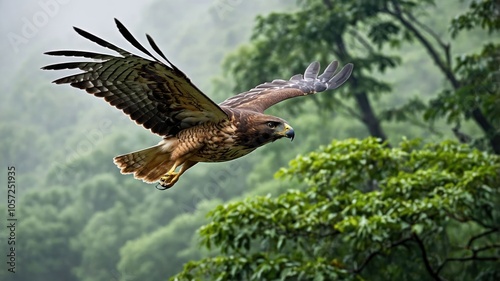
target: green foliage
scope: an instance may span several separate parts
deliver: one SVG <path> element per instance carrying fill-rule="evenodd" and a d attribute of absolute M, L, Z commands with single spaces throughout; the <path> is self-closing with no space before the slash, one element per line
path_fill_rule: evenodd
<path fill-rule="evenodd" d="M 335 141 L 319 150 L 292 160 L 289 167 L 278 172 L 277 177 L 284 179 L 292 178 L 309 184 L 305 190 L 291 190 L 276 197 L 265 196 L 253 197 L 219 206 L 210 213 L 211 222 L 200 229 L 201 243 L 207 248 L 220 250 L 220 255 L 187 264 L 182 272 L 171 280 L 240 280 L 329 280 L 338 279 L 401 280 L 426 279 L 428 275 L 457 280 L 455 274 L 460 273 L 462 280 L 470 280 L 485 272 L 498 275 L 497 262 L 479 262 L 483 257 L 498 261 L 499 239 L 500 212 L 494 206 L 500 202 L 500 158 L 462 145 L 447 141 L 437 144 L 422 145 L 419 141 L 403 141 L 397 148 L 390 148 L 376 139 L 370 138 L 362 141 L 356 140 Z M 456 224 L 463 224 L 469 227 L 461 229 L 460 240 L 456 240 Z M 397 267 L 412 267 L 412 272 L 396 270 Z M 454 258 L 471 259 L 468 263 Z"/>
<path fill-rule="evenodd" d="M 469 11 L 459 16 L 452 20 L 452 25 L 451 27 L 452 35 L 455 36 L 460 32 L 464 30 L 469 30 L 478 27 L 482 29 L 487 30 L 490 34 L 496 31 L 500 30 L 500 17 L 499 19 L 500 7 L 497 1 L 491 0 L 483 0 L 479 1 L 471 1 L 470 4 Z"/>
<path fill-rule="evenodd" d="M 455 82 L 452 81 L 453 89 L 445 88 L 432 100 L 424 115 L 426 120 L 434 121 L 439 117 L 447 117 L 447 122 L 457 124 L 458 129 L 462 120 L 472 119 L 476 121 L 485 133 L 483 139 L 489 142 L 489 146 L 496 154 L 500 154 L 500 129 L 499 114 L 497 110 L 500 100 L 500 73 L 498 69 L 500 49 L 500 45 L 491 37 L 482 44 L 482 50 L 478 53 L 464 54 L 456 58 L 455 75 Z M 471 1 L 468 11 L 453 19 L 451 23 L 451 35 L 455 37 L 464 31 L 479 27 L 491 34 L 497 34 L 500 29 L 500 19 L 498 15 L 500 11 L 500 6 L 495 1 L 487 0 Z"/>
<path fill-rule="evenodd" d="M 484 45 L 480 53 L 467 55 L 457 58 L 457 63 L 456 70 L 461 80 L 462 87 L 455 92 L 448 90 L 443 91 L 431 104 L 431 108 L 426 113 L 426 119 L 434 119 L 438 116 L 447 116 L 448 122 L 460 122 L 464 114 L 466 119 L 471 118 L 471 109 L 479 107 L 493 124 L 500 124 L 500 116 L 497 109 L 500 103 L 500 71 L 497 69 L 500 62 L 500 44 L 489 43 Z"/>

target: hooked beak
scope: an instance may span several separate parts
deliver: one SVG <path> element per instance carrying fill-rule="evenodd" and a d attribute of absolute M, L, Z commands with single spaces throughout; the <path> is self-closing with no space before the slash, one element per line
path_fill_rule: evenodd
<path fill-rule="evenodd" d="M 284 136 L 291 139 L 292 142 L 293 140 L 295 135 L 294 130 L 291 126 L 285 123 L 284 126 L 284 130 L 283 132 Z"/>

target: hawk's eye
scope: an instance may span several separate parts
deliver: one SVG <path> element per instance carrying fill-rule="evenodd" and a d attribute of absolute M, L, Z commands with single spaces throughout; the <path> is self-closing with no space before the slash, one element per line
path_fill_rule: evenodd
<path fill-rule="evenodd" d="M 276 127 L 276 123 L 274 122 L 268 122 L 267 125 L 269 128 L 274 129 Z"/>

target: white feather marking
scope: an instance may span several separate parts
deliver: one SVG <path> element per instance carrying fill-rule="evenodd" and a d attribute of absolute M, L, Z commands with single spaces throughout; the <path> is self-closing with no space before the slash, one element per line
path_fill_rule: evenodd
<path fill-rule="evenodd" d="M 174 137 L 167 139 L 164 139 L 158 143 L 162 146 L 160 148 L 162 153 L 171 152 L 175 149 L 175 148 L 177 144 L 177 138 Z"/>

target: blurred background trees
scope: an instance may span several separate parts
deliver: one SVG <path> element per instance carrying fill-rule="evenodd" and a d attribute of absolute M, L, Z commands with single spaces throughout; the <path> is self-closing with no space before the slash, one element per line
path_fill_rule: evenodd
<path fill-rule="evenodd" d="M 268 111 L 289 121 L 298 132 L 294 143 L 276 142 L 231 163 L 202 164 L 191 170 L 171 191 L 157 192 L 154 187 L 121 175 L 111 161 L 114 156 L 156 143 L 158 139 L 100 101 L 76 90 L 48 84 L 55 76 L 49 73 L 25 74 L 48 63 L 41 55 L 43 51 L 68 48 L 64 42 L 53 43 L 59 34 L 51 34 L 44 43 L 30 45 L 17 60 L 14 70 L 3 64 L 5 94 L 0 104 L 1 160 L 17 167 L 19 192 L 18 269 L 14 280 L 165 280 L 176 274 L 177 279 L 262 280 L 398 279 L 403 280 L 495 280 L 499 279 L 499 203 L 500 103 L 500 53 L 498 36 L 500 8 L 496 1 L 329 0 L 277 1 L 196 1 L 192 4 L 151 0 L 137 25 L 126 24 L 134 34 L 150 33 L 171 61 L 186 72 L 198 86 L 217 102 L 261 83 L 299 73 L 314 59 L 325 65 L 333 59 L 356 64 L 352 79 L 342 88 L 330 93 L 287 101 Z M 112 16 L 98 30 L 88 29 L 98 35 L 119 33 L 112 27 Z M 91 44 L 72 35 L 73 48 L 89 49 Z M 0 271 L 2 281 L 14 277 L 5 271 Z"/>

